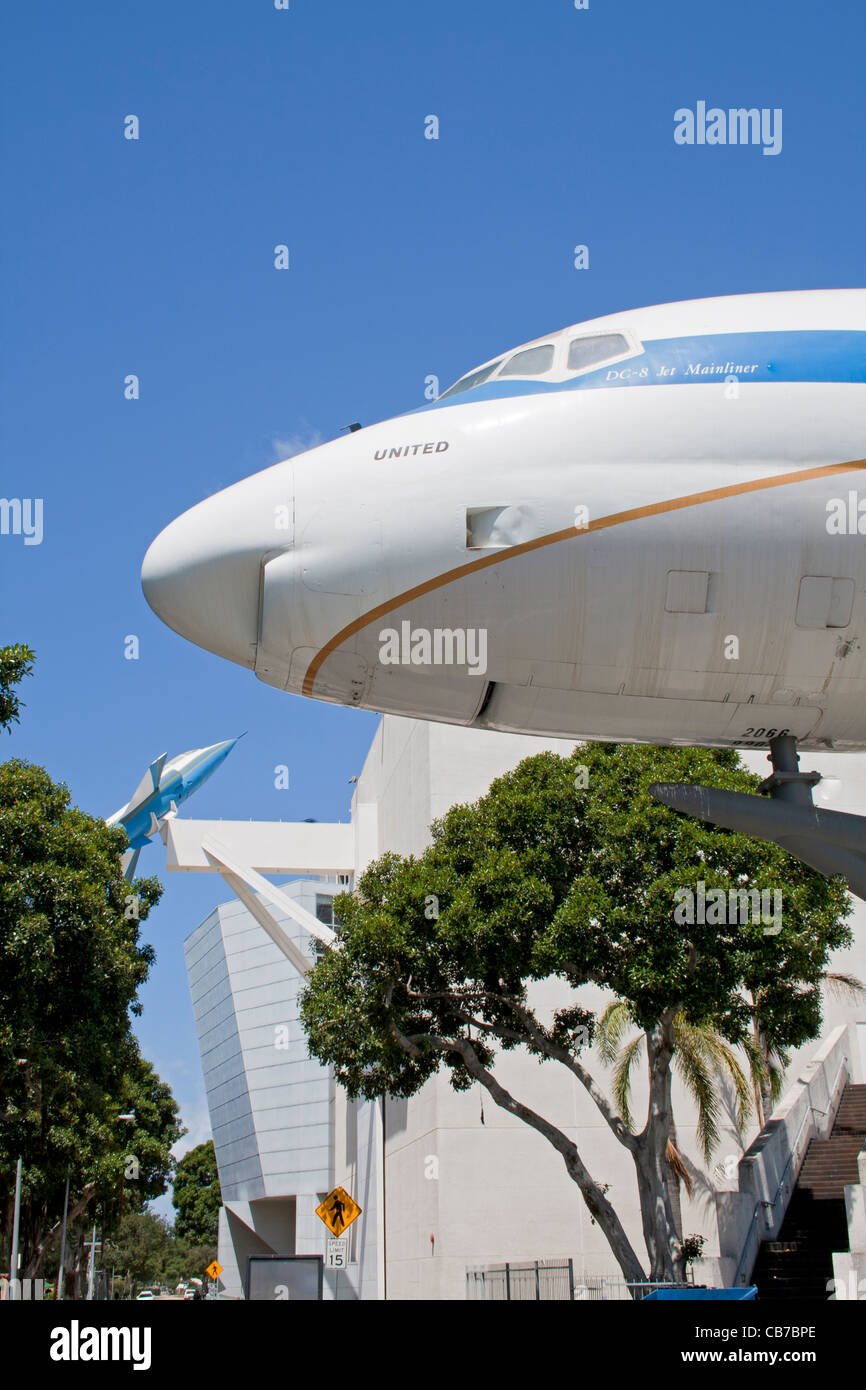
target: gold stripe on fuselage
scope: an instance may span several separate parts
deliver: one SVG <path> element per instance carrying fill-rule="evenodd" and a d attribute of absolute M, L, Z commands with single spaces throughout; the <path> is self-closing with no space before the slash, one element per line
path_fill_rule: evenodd
<path fill-rule="evenodd" d="M 423 582 L 380 604 L 342 629 L 321 648 L 308 666 L 301 692 L 306 696 L 313 696 L 316 679 L 325 661 L 346 641 L 371 623 L 386 616 L 406 604 L 473 573 L 550 545 L 645 518 L 760 491 L 858 470 L 866 469 L 866 459 L 799 470 L 671 499 L 598 518 L 579 530 L 572 526 L 473 560 Z"/>

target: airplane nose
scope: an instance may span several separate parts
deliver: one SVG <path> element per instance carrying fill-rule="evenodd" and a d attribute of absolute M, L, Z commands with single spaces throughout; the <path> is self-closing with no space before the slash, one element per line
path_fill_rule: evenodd
<path fill-rule="evenodd" d="M 172 522 L 156 537 L 144 557 L 141 574 L 142 589 L 149 605 L 161 620 L 182 636 L 213 653 L 250 668 L 254 666 L 258 627 L 258 610 L 262 546 L 260 541 L 244 544 L 240 534 L 238 502 L 227 500 L 227 492 L 205 500 Z"/>

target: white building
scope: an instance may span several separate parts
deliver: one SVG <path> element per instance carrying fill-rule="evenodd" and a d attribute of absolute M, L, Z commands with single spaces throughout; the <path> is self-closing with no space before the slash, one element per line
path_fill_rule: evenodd
<path fill-rule="evenodd" d="M 324 1229 L 314 1209 L 334 1185 L 336 1086 L 330 1071 L 311 1059 L 298 1020 L 297 1000 L 302 977 L 238 900 L 217 907 L 184 943 L 224 1206 L 220 1213 L 219 1258 L 225 1269 L 221 1280 L 228 1294 L 242 1297 L 248 1255 L 321 1254 Z M 368 1250 L 352 1232 L 351 1274 L 326 1271 L 326 1297 L 377 1297 L 375 1241 Z M 331 898 L 343 888 L 335 883 L 299 881 L 285 889 L 289 896 L 324 922 L 332 921 Z M 303 952 L 311 954 L 316 942 L 286 914 L 277 912 L 277 919 Z M 376 1231 L 376 1192 L 364 1188 L 360 1200 L 368 1219 L 364 1230 Z M 382 1144 L 378 1130 L 360 1137 L 362 1161 L 368 1184 L 377 1164 L 366 1162 L 365 1143 Z"/>
<path fill-rule="evenodd" d="M 314 917 L 317 899 L 339 890 L 335 876 L 354 876 L 382 852 L 420 853 L 429 841 L 429 823 L 455 803 L 478 799 L 495 777 L 545 747 L 568 754 L 571 743 L 388 717 L 379 726 L 354 793 L 351 826 L 172 822 L 168 831 L 168 868 L 218 870 L 246 900 L 220 907 L 190 936 L 186 950 L 224 1200 L 219 1252 L 227 1291 L 240 1295 L 247 1254 L 321 1254 L 327 1233 L 313 1209 L 330 1187 L 344 1185 L 365 1211 L 353 1228 L 348 1272 L 326 1271 L 325 1298 L 463 1299 L 468 1268 L 502 1263 L 571 1257 L 577 1284 L 595 1275 L 621 1276 L 611 1252 L 559 1157 L 544 1138 L 504 1111 L 479 1087 L 456 1094 L 441 1073 L 411 1099 L 352 1103 L 324 1068 L 309 1059 L 297 1018 L 298 972 L 253 916 L 250 890 L 265 882 L 237 868 L 243 862 L 264 873 L 316 873 L 330 878 L 291 884 L 281 892 Z M 791 1060 L 789 1091 L 775 1114 L 784 1118 L 747 1158 L 731 1121 L 715 1159 L 717 1170 L 706 1174 L 696 1139 L 694 1108 L 675 1082 L 679 1145 L 701 1176 L 692 1200 L 683 1193 L 683 1233 L 706 1236 L 702 1278 L 731 1283 L 740 1266 L 749 1267 L 757 1241 L 778 1231 L 787 1197 L 784 1187 L 811 1136 L 825 1131 L 846 1079 L 866 1080 L 866 1006 L 826 998 L 824 1045 L 805 1090 L 796 1080 L 820 1046 L 817 1041 Z M 576 1079 L 564 1070 L 518 1051 L 500 1056 L 495 1071 L 500 1081 L 575 1139 L 590 1170 L 603 1183 L 639 1255 L 644 1255 L 633 1165 Z M 844 780 L 834 809 L 862 811 L 866 798 L 866 756 L 821 754 L 819 771 Z M 866 905 L 857 902 L 853 922 L 857 944 L 832 965 L 866 980 Z M 287 902 L 272 894 L 269 911 L 298 947 L 308 954 L 311 940 Z M 540 985 L 534 1000 L 542 1008 L 562 1003 L 562 985 Z M 601 991 L 583 989 L 581 1002 L 603 1006 Z M 762 754 L 748 755 L 754 770 L 766 771 Z M 604 1072 L 594 1056 L 589 1067 L 605 1084 Z M 641 1086 L 635 1085 L 635 1114 L 640 1114 Z M 212 832 L 221 843 L 207 852 Z M 779 1197 L 769 1212 L 759 1204 Z"/>

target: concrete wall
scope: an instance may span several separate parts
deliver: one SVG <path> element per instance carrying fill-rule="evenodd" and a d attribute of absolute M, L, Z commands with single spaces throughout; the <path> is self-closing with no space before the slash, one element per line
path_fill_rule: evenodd
<path fill-rule="evenodd" d="M 849 1300 L 859 1301 L 866 1299 L 866 1146 L 858 1155 L 858 1183 L 846 1185 L 844 1190 L 848 1231 L 848 1251 L 833 1254 L 835 1288 L 833 1296 L 836 1301 Z"/>
<path fill-rule="evenodd" d="M 592 1224 L 578 1191 L 549 1142 L 498 1107 L 479 1087 L 458 1095 L 441 1073 L 409 1101 L 388 1107 L 386 1148 L 386 1232 L 389 1298 L 463 1298 L 466 1266 L 569 1255 L 575 1259 L 575 1274 L 620 1275 L 600 1228 Z M 498 775 L 545 748 L 567 755 L 574 744 L 387 717 L 381 722 L 356 789 L 354 813 L 364 806 L 375 807 L 375 837 L 369 832 L 362 864 L 386 850 L 419 854 L 429 841 L 429 822 L 457 802 L 476 800 Z M 522 1051 L 501 1055 L 495 1070 L 500 1081 L 574 1138 L 595 1177 L 609 1184 L 609 1194 L 641 1259 L 645 1256 L 632 1159 L 612 1135 L 582 1086 L 562 1068 L 533 1059 Z M 720 1124 L 721 1140 L 708 1172 L 698 1141 L 696 1112 L 681 1081 L 674 1079 L 678 1142 L 692 1173 L 695 1189 L 692 1199 L 682 1192 L 683 1233 L 705 1235 L 705 1254 L 718 1274 L 730 1268 L 731 1225 L 724 1228 L 720 1245 L 718 1203 L 728 1190 L 740 1191 L 739 1163 L 759 1128 L 754 1122 L 741 1137 L 734 1122 L 734 1098 L 729 1093 Z M 832 789 L 834 809 L 862 810 L 866 803 L 866 756 L 826 754 L 809 762 L 842 784 Z M 866 978 L 866 904 L 855 903 L 855 946 L 836 955 L 832 968 Z M 608 1000 L 599 990 L 568 991 L 553 982 L 539 987 L 537 1003 L 552 1010 L 569 999 L 600 1010 Z M 866 1005 L 825 995 L 825 1038 L 835 1025 L 866 1020 Z M 817 1049 L 814 1041 L 792 1057 L 789 1075 L 796 1077 Z M 639 1116 L 646 1097 L 643 1072 L 635 1074 L 634 1113 Z M 609 1076 L 593 1054 L 588 1067 L 609 1093 Z M 746 755 L 754 770 L 767 775 L 764 753 Z M 860 1059 L 846 1041 L 851 1073 L 859 1080 Z"/>

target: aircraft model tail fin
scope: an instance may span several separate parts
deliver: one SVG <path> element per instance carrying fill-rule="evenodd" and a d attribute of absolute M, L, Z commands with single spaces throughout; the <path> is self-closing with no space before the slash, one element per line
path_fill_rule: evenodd
<path fill-rule="evenodd" d="M 151 763 L 141 781 L 129 801 L 105 821 L 110 826 L 114 826 L 126 817 L 129 812 L 158 789 L 161 775 L 168 755 L 163 753 Z"/>
<path fill-rule="evenodd" d="M 141 847 L 128 850 L 121 858 L 121 866 L 124 878 L 129 882 L 134 879 L 141 850 Z"/>

